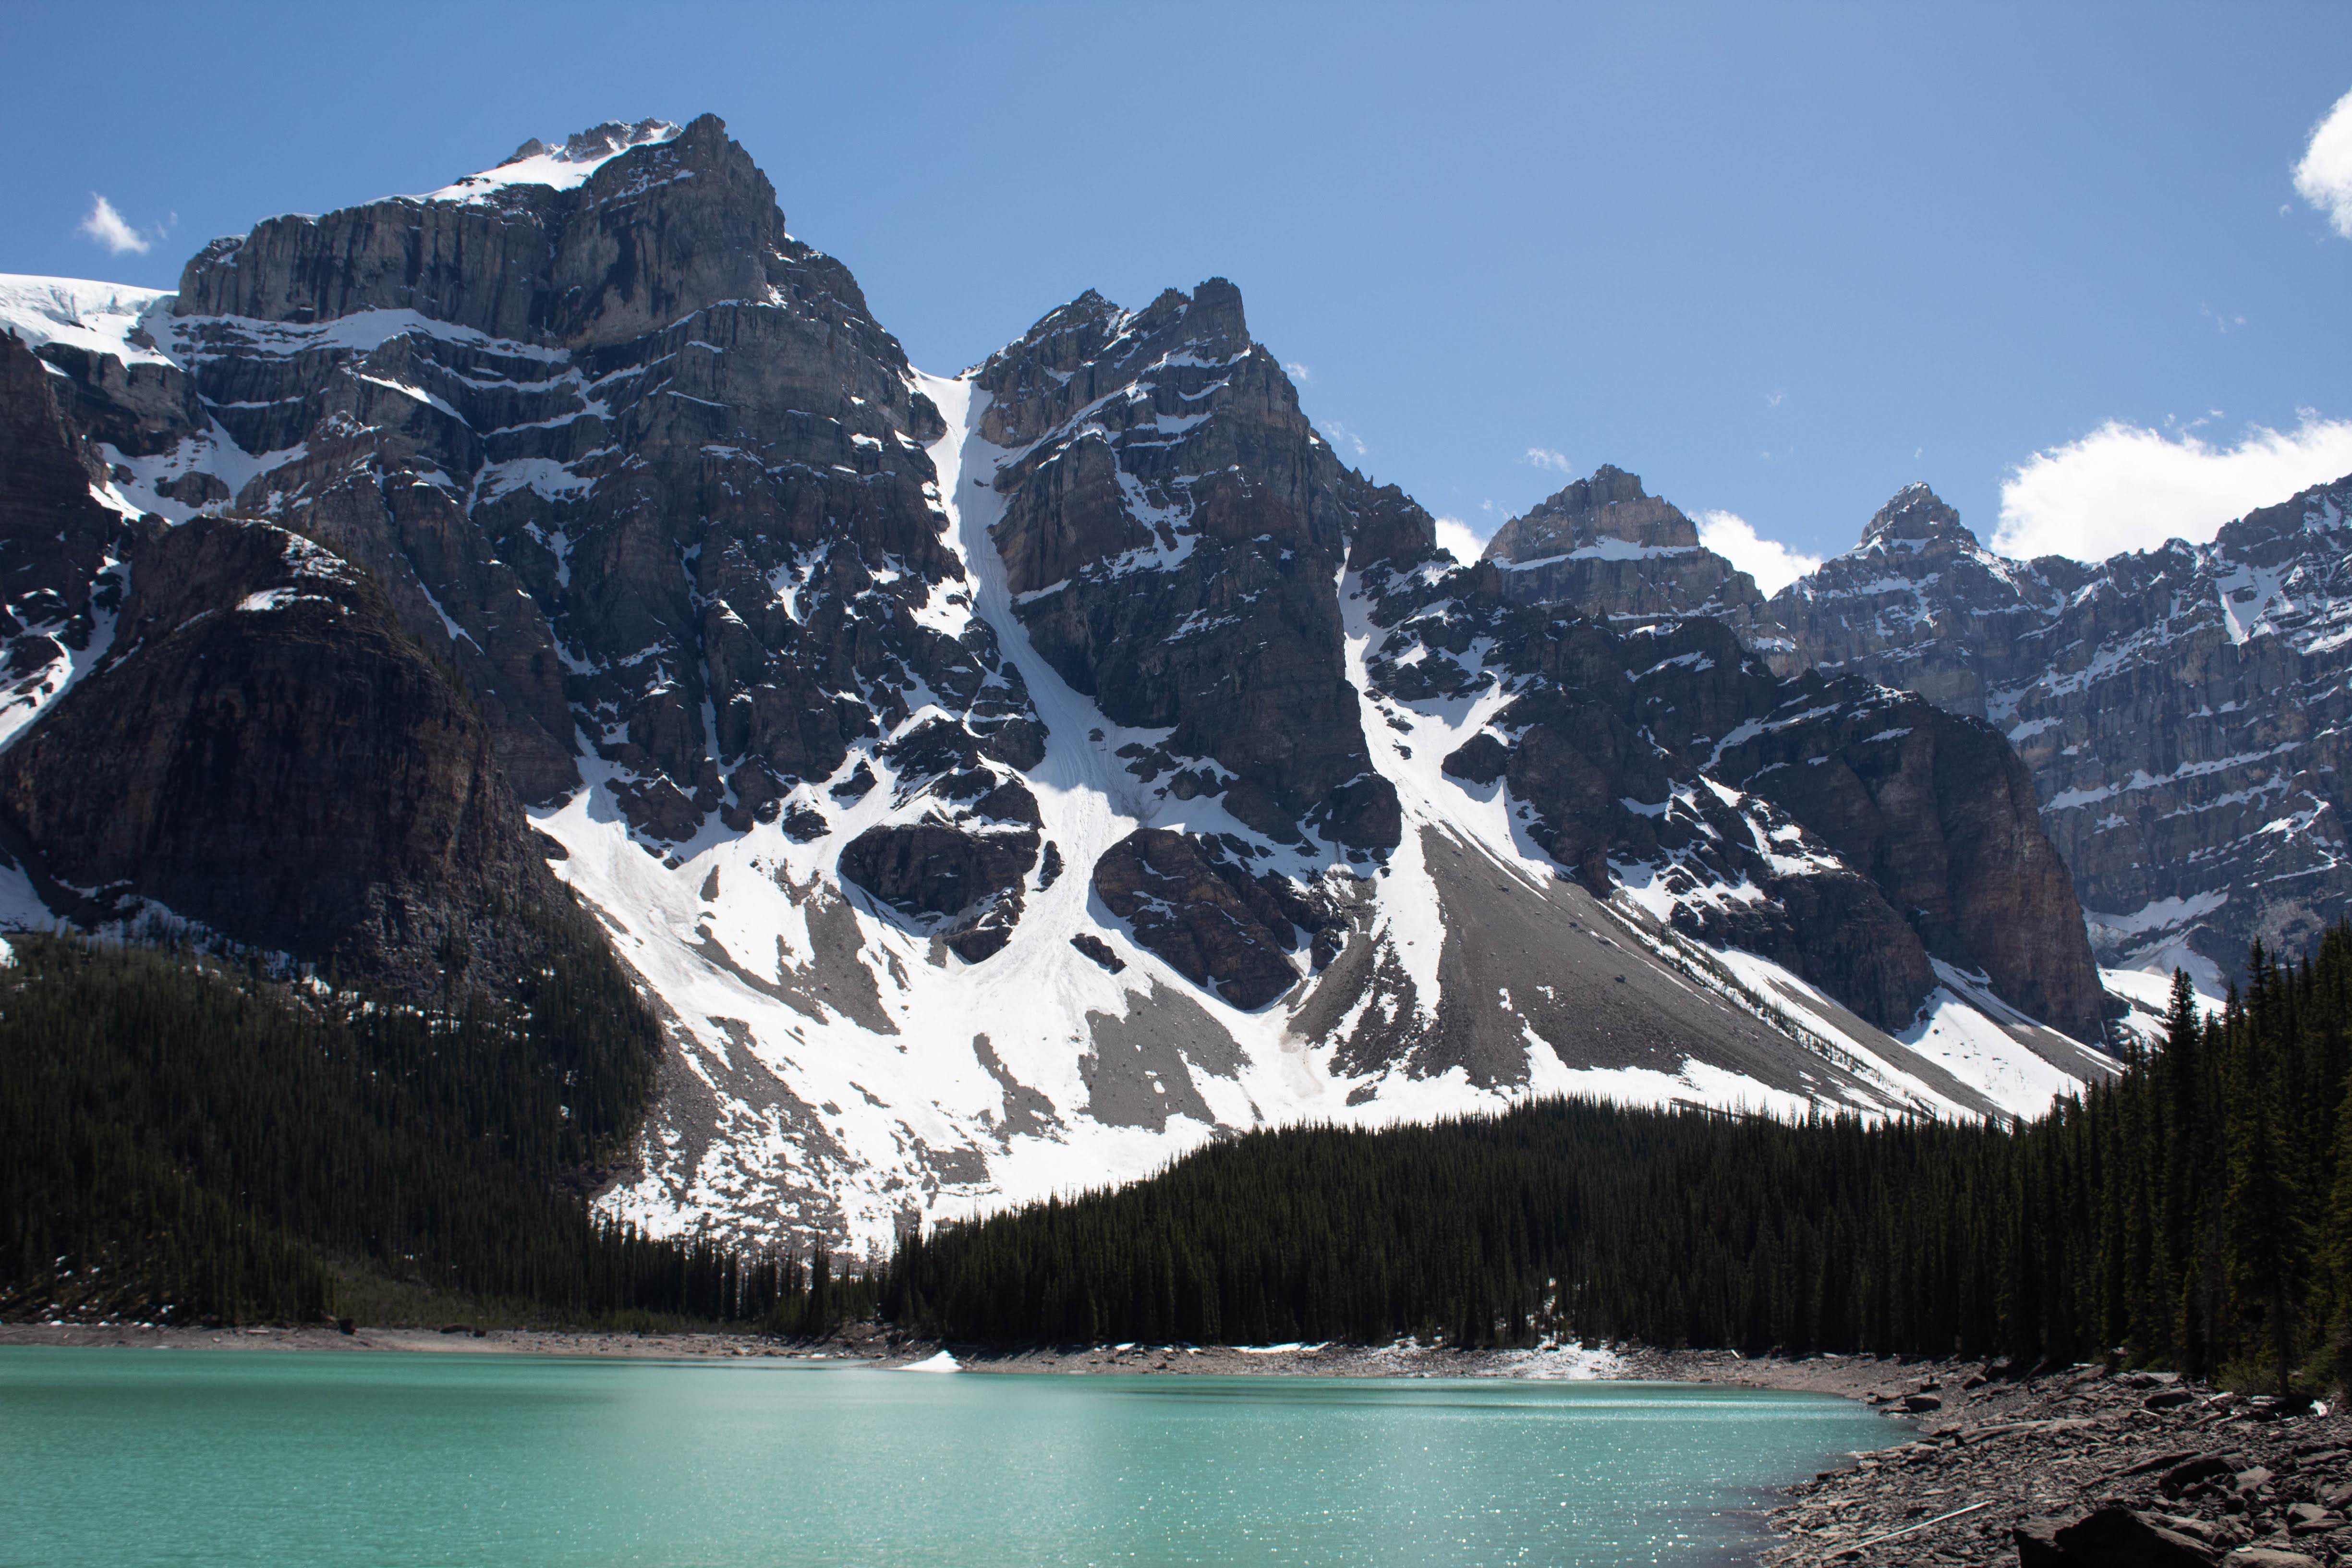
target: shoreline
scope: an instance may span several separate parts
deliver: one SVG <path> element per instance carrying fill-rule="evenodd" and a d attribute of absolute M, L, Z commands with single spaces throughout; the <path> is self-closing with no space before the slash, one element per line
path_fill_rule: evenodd
<path fill-rule="evenodd" d="M 1464 1351 L 1420 1345 L 1215 1347 L 1121 1345 L 992 1352 L 853 1329 L 823 1342 L 785 1342 L 746 1334 L 404 1328 L 152 1329 L 129 1325 L 0 1323 L 0 1346 L 505 1354 L 622 1360 L 832 1362 L 899 1369 L 950 1353 L 956 1370 L 973 1374 L 1455 1378 L 1685 1383 L 1823 1394 L 1867 1403 L 1890 1417 L 1886 1444 L 1779 1489 L 1757 1512 L 1765 1539 L 1753 1560 L 1764 1568 L 1828 1568 L 1829 1564 L 1981 1564 L 2064 1562 L 2056 1545 L 2021 1556 L 2022 1539 L 2049 1543 L 2063 1526 L 2123 1532 L 2193 1552 L 2178 1560 L 2287 1568 L 2352 1566 L 2352 1415 L 2210 1391 L 2162 1373 L 2111 1373 L 2100 1364 L 2016 1373 L 1981 1362 L 1831 1354 L 1794 1360 L 1696 1351 Z"/>

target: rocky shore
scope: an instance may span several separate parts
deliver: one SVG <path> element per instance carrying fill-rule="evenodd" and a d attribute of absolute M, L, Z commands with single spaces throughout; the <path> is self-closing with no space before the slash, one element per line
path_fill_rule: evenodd
<path fill-rule="evenodd" d="M 1618 1374 L 1811 1390 L 1865 1399 L 1919 1426 L 1918 1435 L 1797 1485 L 1769 1518 L 1778 1539 L 1759 1557 L 1766 1568 L 1810 1568 L 1816 1564 L 2020 1564 L 2023 1568 L 2178 1568 L 2225 1563 L 2245 1568 L 2313 1568 L 2352 1561 L 2352 1421 L 2318 1405 L 2253 1398 L 2185 1384 L 2169 1373 L 2112 1373 L 2098 1365 L 2021 1375 L 1979 1363 L 1919 1363 L 1864 1357 L 1749 1362 L 1729 1355 L 1632 1353 Z"/>

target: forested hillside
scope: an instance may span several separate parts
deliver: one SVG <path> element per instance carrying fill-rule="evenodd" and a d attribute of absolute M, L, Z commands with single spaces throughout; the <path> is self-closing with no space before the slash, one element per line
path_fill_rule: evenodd
<path fill-rule="evenodd" d="M 2179 983 L 2165 1049 L 2134 1057 L 2125 1076 L 2023 1127 L 1820 1119 L 1801 1124 L 1559 1101 L 1525 1104 L 1501 1116 L 1375 1131 L 1305 1128 L 1253 1133 L 1204 1150 L 1131 1188 L 1040 1205 L 906 1241 L 885 1284 L 885 1310 L 908 1325 L 971 1342 L 1380 1340 L 1408 1332 L 1475 1345 L 1529 1343 L 1548 1335 L 1679 1345 L 2085 1360 L 2118 1347 L 2128 1360 L 2263 1384 L 2340 1381 L 2352 1309 L 2352 1148 L 2344 1118 L 2352 929 L 2338 927 L 2300 964 L 2255 952 L 2250 989 L 2204 1023 Z"/>
<path fill-rule="evenodd" d="M 0 1314 L 129 1315 L 171 1321 L 314 1321 L 337 1312 L 339 1280 L 362 1276 L 575 1321 L 642 1313 L 802 1328 L 811 1292 L 798 1260 L 734 1252 L 706 1242 L 656 1240 L 594 1219 L 569 1186 L 624 1149 L 650 1092 L 659 1038 L 654 1020 L 605 950 L 558 919 L 533 934 L 549 961 L 511 1009 L 476 997 L 441 1012 L 388 1005 L 352 994 L 295 991 L 194 956 L 32 936 L 12 939 L 16 961 L 0 973 Z"/>

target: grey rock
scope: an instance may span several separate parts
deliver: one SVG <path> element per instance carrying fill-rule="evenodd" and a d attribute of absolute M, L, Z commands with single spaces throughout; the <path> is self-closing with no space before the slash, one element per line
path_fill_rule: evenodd
<path fill-rule="evenodd" d="M 2210 545 L 2172 544 L 2087 565 L 2054 556 L 2020 562 L 1992 554 L 1925 485 L 1906 488 L 1873 519 L 1859 547 L 1773 596 L 1758 642 L 1784 671 L 1806 666 L 1909 688 L 1951 711 L 1986 718 L 2009 736 L 2032 771 L 2049 833 L 2070 868 L 2101 962 L 2120 966 L 2202 959 L 2226 976 L 2239 973 L 2252 940 L 2294 950 L 2352 908 L 2352 871 L 2340 854 L 2351 642 L 2337 633 L 2352 617 L 2345 519 L 2352 479 L 2313 488 L 2224 526 Z"/>
<path fill-rule="evenodd" d="M 1487 546 L 1485 557 L 1500 568 L 1503 593 L 1520 602 L 1567 606 L 1615 624 L 1643 624 L 1696 615 L 1726 619 L 1743 631 L 1753 629 L 1765 601 L 1751 577 L 1702 545 L 1694 521 L 1670 502 L 1645 493 L 1639 477 L 1605 464 L 1588 479 L 1577 480 L 1501 528 Z"/>

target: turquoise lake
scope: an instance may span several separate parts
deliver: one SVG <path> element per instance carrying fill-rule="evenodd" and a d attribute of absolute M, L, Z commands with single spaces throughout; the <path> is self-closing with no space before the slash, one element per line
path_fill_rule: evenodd
<path fill-rule="evenodd" d="M 772 1565 L 1398 1564 L 1402 1565 L 1725 1563 L 1753 1549 L 1769 1492 L 1848 1452 L 1900 1439 L 1888 1423 L 1847 1402 L 1820 1396 L 1649 1384 L 926 1374 L 846 1366 L 562 1360 L 509 1356 L 43 1349 L 0 1347 L 0 1564 L 62 1568 L 222 1564 L 730 1568 Z"/>

